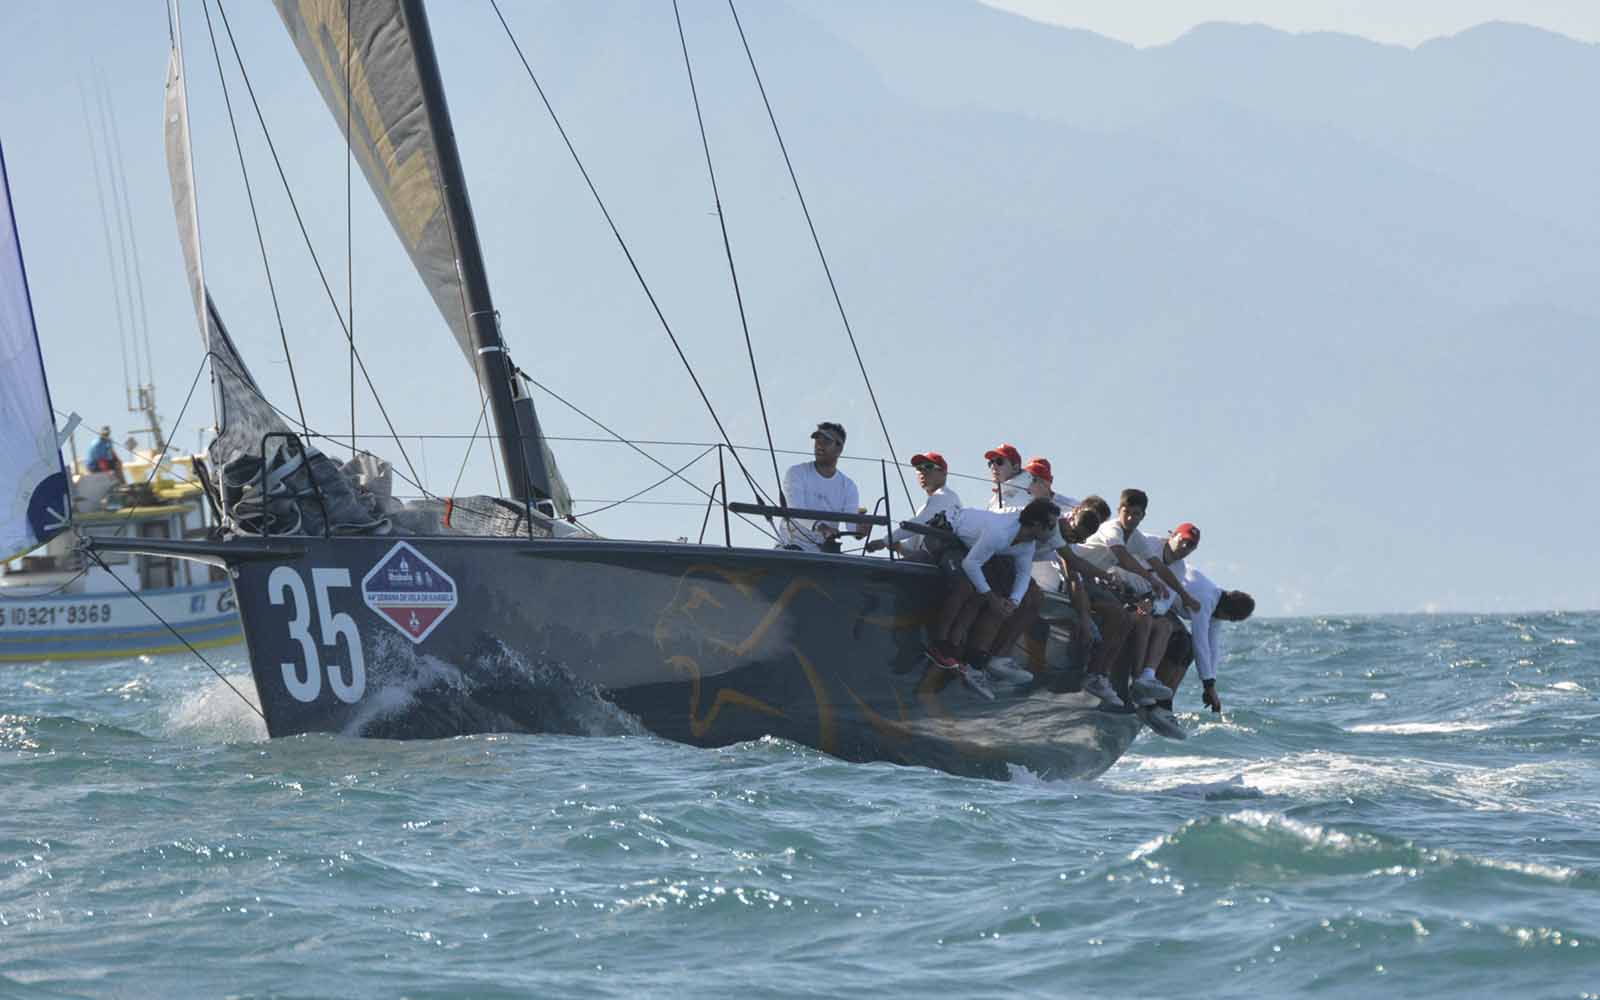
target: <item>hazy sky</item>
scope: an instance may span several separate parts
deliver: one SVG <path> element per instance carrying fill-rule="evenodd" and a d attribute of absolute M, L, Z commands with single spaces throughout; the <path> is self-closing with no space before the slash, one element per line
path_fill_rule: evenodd
<path fill-rule="evenodd" d="M 1358 352 L 1356 338 L 1252 340 L 1262 316 L 1346 314 L 1346 285 L 1316 268 L 1355 269 L 1394 270 L 1397 300 L 1375 299 L 1376 317 L 1468 296 L 1452 283 L 1527 271 L 1532 305 L 1591 301 L 1594 282 L 1568 262 L 1590 260 L 1587 221 L 1568 245 L 1506 206 L 1448 189 L 1436 204 L 1403 159 L 1302 127 L 1251 172 L 1246 212 L 1233 210 L 1235 166 L 1210 166 L 1206 132 L 1114 135 L 1133 116 L 1089 85 L 1072 90 L 1096 131 L 1012 113 L 1022 94 L 1053 101 L 1048 85 L 990 64 L 963 78 L 938 51 L 902 43 L 919 0 L 891 0 L 879 8 L 881 33 L 855 46 L 823 25 L 856 1 L 781 4 L 740 4 L 902 460 L 910 449 L 942 449 L 962 473 L 982 474 L 982 450 L 1006 439 L 1071 471 L 1062 492 L 1152 491 L 1152 530 L 1191 518 L 1206 530 L 1205 570 L 1260 597 L 1264 614 L 1600 607 L 1600 584 L 1562 535 L 1478 537 L 1501 496 L 1551 497 L 1580 512 L 1600 502 L 1586 431 L 1599 423 L 1596 398 L 1571 375 L 1595 369 L 1593 337 L 1566 333 L 1557 364 L 1451 365 L 1452 353 L 1409 341 L 1404 365 Z M 162 143 L 162 85 L 169 45 L 160 2 L 7 6 L 0 41 L 0 126 L 55 405 L 123 433 L 142 424 L 124 409 L 125 366 L 153 370 L 173 440 L 197 448 L 212 417 L 173 221 Z M 498 310 L 518 363 L 631 439 L 711 442 L 717 433 L 535 98 L 486 1 L 434 4 L 433 25 Z M 504 7 L 737 443 L 763 439 L 668 1 L 515 0 Z M 269 2 L 226 2 L 245 62 L 339 311 L 354 301 L 356 340 L 401 434 L 449 434 L 409 448 L 421 479 L 440 496 L 497 491 L 486 446 L 467 447 L 479 413 L 473 377 L 358 174 L 346 203 L 346 149 Z M 683 3 L 777 447 L 803 449 L 817 419 L 844 420 L 852 459 L 886 454 L 723 1 Z M 312 429 L 347 434 L 349 377 L 342 335 L 230 58 L 226 66 L 278 297 L 270 298 L 200 3 L 186 0 L 184 15 L 208 284 L 265 393 L 288 411 L 298 408 L 280 344 L 279 309 Z M 1600 5 L 1550 2 L 1324 3 L 1250 2 L 1113 4 L 1005 0 L 1002 5 L 1149 46 L 1205 20 L 1266 20 L 1287 30 L 1337 29 L 1405 43 L 1501 17 L 1600 38 Z M 1504 156 L 1460 157 L 1519 182 L 1535 164 L 1547 188 L 1589 206 L 1588 85 L 1529 107 Z M 1058 378 L 1132 316 L 1178 346 L 1160 361 L 1131 421 L 1100 383 Z M 556 449 L 583 511 L 634 494 L 664 474 L 619 446 L 565 440 Z M 105 157 L 93 81 L 105 81 L 137 245 L 137 275 L 108 248 L 92 150 Z M 705 500 L 680 486 L 589 518 L 598 532 L 621 537 L 695 537 Z M 1200 408 L 1255 444 L 1145 453 L 1127 449 L 1122 428 L 1188 427 Z M 1494 401 L 1512 389 L 1546 429 L 1529 444 L 1478 407 L 1455 416 L 1457 387 Z M 950 49 L 967 47 L 966 20 L 1023 29 L 984 36 L 1049 46 L 1072 38 L 983 10 L 951 5 Z M 1505 126 L 1488 84 L 1439 120 L 1475 142 Z M 1253 289 L 1258 247 L 1298 247 L 1283 288 Z M 544 394 L 535 398 L 552 435 L 595 439 L 600 431 Z M 1185 339 L 1192 315 L 1237 317 L 1240 334 L 1211 346 Z M 1177 54 L 1096 43 L 1111 74 Z M 1220 283 L 1195 286 L 1181 256 L 1207 240 L 1232 249 L 1202 270 Z M 359 431 L 390 460 L 382 416 L 364 388 L 358 391 Z M 121 357 L 118 327 L 147 317 L 151 358 Z M 1177 387 L 1162 381 L 1185 359 L 1229 383 Z M 1557 51 L 1588 73 L 1600 54 L 1540 36 L 1531 52 Z M 1103 195 L 1132 176 L 1159 184 L 1163 198 Z M 1455 244 L 1462 217 L 1482 226 L 1482 253 Z M 1188 157 L 1178 186 L 1152 135 Z M 651 443 L 652 454 L 680 466 L 700 449 Z M 876 463 L 854 469 L 868 499 L 882 492 Z M 1395 248 L 1368 238 L 1383 221 L 1404 223 Z M 1188 211 L 1175 243 L 1157 218 L 1169 209 Z M 1291 369 L 1313 374 L 1280 414 Z M 929 343 L 1001 346 L 961 352 L 957 366 Z M 1356 168 L 1327 178 L 1301 166 L 1319 159 Z M 1053 368 L 1021 378 L 1005 351 Z M 716 481 L 715 452 L 689 473 L 707 487 Z M 142 288 L 137 306 L 119 300 L 114 277 Z M 1406 63 L 1409 52 L 1370 50 L 1354 56 Z M 1060 394 L 1091 401 L 1081 426 Z M 1381 194 L 1389 221 L 1354 208 Z M 1357 103 L 1357 124 L 1395 117 Z M 1252 215 L 1257 205 L 1293 212 L 1288 222 Z M 1410 382 L 1408 364 L 1453 375 Z M 1059 272 L 1039 240 L 1078 264 Z M 1600 310 L 1549 319 L 1566 331 Z M 1382 544 L 1343 544 L 1357 526 Z M 1417 130 L 1395 119 L 1396 149 Z M 758 450 L 753 475 L 775 478 Z M 1451 241 L 1431 241 L 1433 217 Z M 1409 483 L 1403 505 L 1385 491 Z"/>
<path fill-rule="evenodd" d="M 1169 42 L 1197 24 L 1212 21 L 1262 23 L 1293 32 L 1332 31 L 1356 35 L 1383 42 L 1413 46 L 1428 39 L 1453 34 L 1484 21 L 1507 20 L 1538 26 L 1584 41 L 1600 43 L 1600 3 L 1595 0 L 1134 0 L 983 0 L 990 5 L 1046 22 L 1092 30 L 1139 46 L 1159 45 Z"/>

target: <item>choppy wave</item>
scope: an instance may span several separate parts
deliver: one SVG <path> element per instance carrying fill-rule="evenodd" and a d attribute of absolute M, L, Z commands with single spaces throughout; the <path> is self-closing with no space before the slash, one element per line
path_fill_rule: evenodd
<path fill-rule="evenodd" d="M 426 723 L 506 732 L 433 742 L 317 737 L 264 742 L 256 714 L 207 670 L 184 657 L 0 671 L 0 992 L 143 996 L 178 982 L 198 993 L 398 994 L 425 982 L 441 994 L 597 995 L 925 993 L 991 995 L 1585 996 L 1600 983 L 1600 707 L 1600 615 L 1494 615 L 1253 621 L 1231 633 L 1219 681 L 1228 712 L 1202 713 L 1192 685 L 1177 696 L 1187 742 L 1141 739 L 1100 781 L 1049 781 L 1015 768 L 1010 782 L 974 781 L 920 768 L 850 764 L 774 739 L 708 751 L 637 737 L 637 723 L 559 665 L 490 644 L 459 664 L 419 655 L 403 640 L 370 661 L 400 679 L 395 697 L 352 723 L 352 733 Z M 216 657 L 222 674 L 253 695 L 241 650 Z"/>

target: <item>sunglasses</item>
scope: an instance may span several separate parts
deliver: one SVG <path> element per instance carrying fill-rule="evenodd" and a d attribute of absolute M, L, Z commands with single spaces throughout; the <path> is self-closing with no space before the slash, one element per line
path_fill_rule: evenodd
<path fill-rule="evenodd" d="M 921 463 L 913 467 L 920 473 L 931 473 L 937 471 L 943 471 L 941 466 L 934 463 Z"/>
<path fill-rule="evenodd" d="M 996 457 L 987 460 L 987 464 L 992 467 L 1000 466 L 1004 464 L 1006 460 L 1004 458 Z"/>

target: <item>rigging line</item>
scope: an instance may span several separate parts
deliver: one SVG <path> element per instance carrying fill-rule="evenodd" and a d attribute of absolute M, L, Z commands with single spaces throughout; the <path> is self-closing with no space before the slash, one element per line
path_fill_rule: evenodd
<path fill-rule="evenodd" d="M 181 423 L 193 398 L 201 376 L 206 369 L 206 359 L 203 358 L 196 372 L 173 427 L 181 427 Z M 143 484 L 146 489 L 153 483 L 172 446 L 172 440 L 167 440 L 151 463 L 151 469 Z M 123 518 L 116 532 L 119 536 L 131 521 L 131 508 L 128 516 Z"/>
<path fill-rule="evenodd" d="M 141 257 L 137 241 L 137 232 L 131 212 L 131 200 L 128 195 L 126 177 L 121 175 L 122 208 L 127 221 L 129 241 L 135 280 L 130 296 L 130 306 L 136 291 L 146 367 L 145 385 L 154 386 L 153 362 L 147 310 L 142 275 Z M 112 145 L 119 165 L 123 160 L 119 126 L 115 114 L 110 114 Z M 112 109 L 112 97 L 102 77 L 100 84 L 104 93 L 108 114 Z M 157 437 L 163 436 L 156 428 Z"/>
<path fill-rule="evenodd" d="M 618 434 L 603 423 L 540 382 L 518 369 L 519 373 L 531 384 L 542 390 L 581 416 L 658 466 L 670 471 L 670 467 L 632 442 Z M 674 476 L 708 499 L 714 499 L 714 494 L 678 473 Z M 758 523 L 750 521 L 745 515 L 735 514 L 744 522 L 764 534 L 770 539 L 777 541 L 777 535 Z"/>
<path fill-rule="evenodd" d="M 110 571 L 97 552 L 86 550 L 88 555 L 119 583 L 128 594 L 133 597 L 170 632 L 198 659 L 256 714 L 266 723 L 266 718 L 261 709 L 251 701 L 208 660 L 184 636 L 123 580 Z"/>
<path fill-rule="evenodd" d="M 126 315 L 129 342 L 132 348 L 133 366 L 133 384 L 142 382 L 140 348 L 134 309 L 131 268 L 128 259 L 127 239 L 123 227 L 116 167 L 110 145 L 110 133 L 104 93 L 96 77 L 96 104 L 99 114 L 102 137 L 102 151 L 105 155 L 112 227 L 116 238 L 124 296 L 118 297 Z M 128 407 L 133 410 L 133 396 L 130 394 Z"/>
<path fill-rule="evenodd" d="M 480 412 L 459 468 L 457 476 L 448 495 L 455 496 L 458 490 L 465 471 L 468 460 L 478 438 L 478 432 L 482 428 L 486 415 L 486 398 L 483 394 L 480 387 Z"/>
<path fill-rule="evenodd" d="M 674 14 L 712 191 L 720 230 L 739 315 L 774 474 L 780 505 L 784 504 L 782 475 L 779 470 L 762 387 L 756 362 L 750 330 L 736 269 L 727 225 L 722 206 L 712 158 L 681 17 L 678 0 L 673 0 Z"/>
<path fill-rule="evenodd" d="M 262 261 L 296 404 L 302 431 L 308 430 L 303 404 L 273 277 L 244 156 L 240 137 L 232 110 L 230 94 L 223 69 L 209 8 L 209 0 L 201 0 L 233 138 L 261 255 Z"/>
<path fill-rule="evenodd" d="M 636 278 L 698 392 L 724 442 L 732 449 L 731 441 L 706 392 L 644 277 L 640 268 L 619 230 L 553 107 L 504 17 L 496 0 L 490 0 L 490 4 L 523 66 L 604 217 Z M 734 450 L 734 460 L 756 496 L 770 502 Z"/>
<path fill-rule="evenodd" d="M 352 452 L 358 454 L 356 443 L 356 403 L 353 282 L 353 211 L 352 184 L 353 150 L 351 137 L 352 115 L 352 80 L 351 17 L 353 0 L 345 0 L 345 42 L 344 61 L 346 116 L 344 132 L 346 136 L 346 254 L 347 301 L 346 314 L 348 318 L 350 354 L 349 361 L 349 397 Z"/>
<path fill-rule="evenodd" d="M 357 365 L 387 427 L 415 481 L 418 475 L 359 352 L 355 349 L 353 336 L 345 320 L 313 244 L 272 139 L 233 33 L 223 0 L 217 0 L 217 5 L 238 66 L 270 153 L 299 229 L 327 297 L 348 340 Z"/>
<path fill-rule="evenodd" d="M 810 232 L 836 305 L 866 386 L 881 429 L 892 454 L 900 454 L 893 444 L 871 380 L 867 372 L 839 292 L 821 244 L 820 239 L 802 192 L 792 161 L 785 145 L 774 113 L 733 0 L 727 0 L 754 77 Z M 909 503 L 915 506 L 902 466 L 896 462 L 897 472 Z"/>
<path fill-rule="evenodd" d="M 260 389 L 250 384 L 245 372 L 235 367 L 230 359 L 215 352 L 208 351 L 205 356 L 214 365 L 220 365 L 223 370 L 234 375 L 246 390 L 254 394 L 257 400 L 288 422 L 292 417 L 266 397 Z M 421 495 L 437 500 L 445 499 L 428 490 L 417 478 L 409 476 L 391 464 L 391 472 L 402 481 L 416 488 Z M 321 440 L 340 448 L 350 448 L 348 444 L 331 436 L 308 431 L 303 437 L 303 442 Z M 374 437 L 399 438 L 394 433 L 389 435 L 370 435 Z"/>
<path fill-rule="evenodd" d="M 117 278 L 116 259 L 111 243 L 110 226 L 106 209 L 99 150 L 89 112 L 86 90 L 80 78 L 79 91 L 85 126 L 91 148 L 91 160 L 96 183 L 97 200 L 100 210 L 100 218 L 107 257 L 108 270 L 113 288 L 122 365 L 123 382 L 125 390 L 125 405 L 131 406 L 131 397 L 127 395 L 129 383 L 128 352 L 128 337 L 123 309 L 121 285 Z"/>
<path fill-rule="evenodd" d="M 675 470 L 670 471 L 668 475 L 623 499 L 607 503 L 603 506 L 582 513 L 573 515 L 574 519 L 590 516 L 634 501 L 638 498 L 677 477 L 687 469 L 708 455 L 715 449 L 714 445 L 707 448 Z M 699 505 L 696 500 L 693 504 L 697 509 Z"/>

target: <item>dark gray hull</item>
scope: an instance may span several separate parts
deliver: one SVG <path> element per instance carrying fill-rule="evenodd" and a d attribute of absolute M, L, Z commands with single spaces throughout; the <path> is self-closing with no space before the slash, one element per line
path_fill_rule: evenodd
<path fill-rule="evenodd" d="M 437 738 L 490 729 L 583 729 L 570 719 L 527 702 L 522 676 L 531 665 L 546 676 L 614 703 L 660 737 L 711 748 L 773 735 L 846 759 L 925 765 L 964 775 L 1005 778 L 1017 764 L 1043 777 L 1093 777 L 1127 750 L 1139 729 L 1136 718 L 1099 711 L 1093 699 L 1036 684 L 985 700 L 924 660 L 924 627 L 937 608 L 942 582 L 930 566 L 849 557 L 675 544 L 570 539 L 389 538 L 280 538 L 205 546 L 229 565 L 263 712 L 272 736 L 319 732 L 398 738 Z"/>

